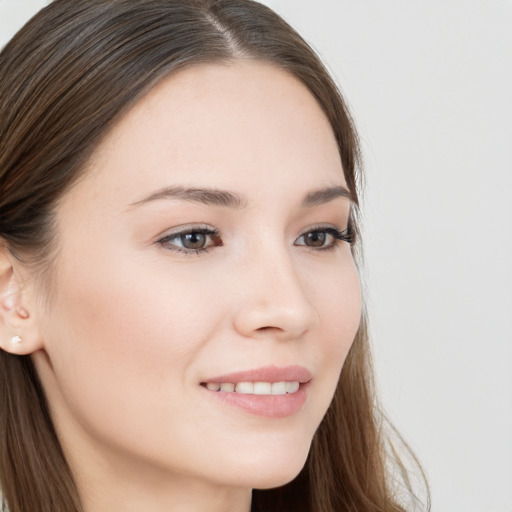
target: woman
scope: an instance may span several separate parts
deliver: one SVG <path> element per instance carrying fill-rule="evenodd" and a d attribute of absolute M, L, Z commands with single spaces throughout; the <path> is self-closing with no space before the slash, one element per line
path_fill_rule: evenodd
<path fill-rule="evenodd" d="M 357 269 L 358 148 L 355 131 L 338 91 L 314 53 L 292 29 L 269 9 L 249 0 L 56 0 L 23 28 L 1 53 L 0 189 L 1 287 L 1 484 L 10 512 L 144 511 L 401 511 L 387 466 L 386 442 L 373 395 L 366 328 Z"/>

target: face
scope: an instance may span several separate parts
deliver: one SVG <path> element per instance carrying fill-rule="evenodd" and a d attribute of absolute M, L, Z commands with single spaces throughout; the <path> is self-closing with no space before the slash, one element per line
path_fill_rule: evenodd
<path fill-rule="evenodd" d="M 203 65 L 176 72 L 153 89 L 118 123 L 94 154 L 86 176 L 60 202 L 57 209 L 58 256 L 49 309 L 38 317 L 45 348 L 33 357 L 47 393 L 59 436 L 72 463 L 78 468 L 93 460 L 125 472 L 129 467 L 224 485 L 262 488 L 285 484 L 302 469 L 314 434 L 331 401 L 342 365 L 358 328 L 360 316 L 360 288 L 347 233 L 350 206 L 336 143 L 329 123 L 309 91 L 293 77 L 268 64 L 241 61 L 225 65 Z"/>

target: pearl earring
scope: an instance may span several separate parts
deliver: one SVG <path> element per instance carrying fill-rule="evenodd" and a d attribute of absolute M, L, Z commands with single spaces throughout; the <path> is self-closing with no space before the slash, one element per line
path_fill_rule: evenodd
<path fill-rule="evenodd" d="M 22 342 L 22 338 L 18 335 L 15 336 L 11 338 L 11 344 L 16 345 L 20 344 Z"/>

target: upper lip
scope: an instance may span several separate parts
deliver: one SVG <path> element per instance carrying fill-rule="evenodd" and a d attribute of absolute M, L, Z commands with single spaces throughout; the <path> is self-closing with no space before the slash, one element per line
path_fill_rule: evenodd
<path fill-rule="evenodd" d="M 271 383 L 280 382 L 294 382 L 305 383 L 311 380 L 312 376 L 311 372 L 303 366 L 295 365 L 282 367 L 274 366 L 268 366 L 216 376 L 205 380 L 204 383 L 228 383 L 251 382 L 267 382 Z"/>

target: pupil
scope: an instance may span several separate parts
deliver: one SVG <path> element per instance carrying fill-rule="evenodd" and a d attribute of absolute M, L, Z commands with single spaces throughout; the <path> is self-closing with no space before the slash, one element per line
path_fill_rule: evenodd
<path fill-rule="evenodd" d="M 181 236 L 181 240 L 184 247 L 190 249 L 199 249 L 203 248 L 206 242 L 206 235 L 202 233 L 189 233 Z"/>
<path fill-rule="evenodd" d="M 314 231 L 309 233 L 308 232 L 306 239 L 306 245 L 311 246 L 317 247 L 322 246 L 325 244 L 326 236 L 326 232 Z"/>

